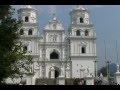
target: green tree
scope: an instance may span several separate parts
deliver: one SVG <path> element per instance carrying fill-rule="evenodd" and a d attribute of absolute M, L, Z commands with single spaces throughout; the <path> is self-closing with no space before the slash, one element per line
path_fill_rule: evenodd
<path fill-rule="evenodd" d="M 107 68 L 106 67 L 102 67 L 100 70 L 100 74 L 101 72 L 103 76 L 107 76 Z"/>
<path fill-rule="evenodd" d="M 23 74 L 29 74 L 30 68 L 31 68 L 30 66 L 32 63 L 32 58 L 30 56 L 26 56 L 24 51 L 22 50 L 22 46 L 19 40 L 20 37 L 19 30 L 20 29 L 22 25 L 22 21 L 16 20 L 18 19 L 13 18 L 14 11 L 16 11 L 11 7 L 13 6 L 7 5 L 0 5 L 0 83 L 2 83 L 6 78 L 10 77 L 15 78 L 13 77 L 18 77 Z"/>

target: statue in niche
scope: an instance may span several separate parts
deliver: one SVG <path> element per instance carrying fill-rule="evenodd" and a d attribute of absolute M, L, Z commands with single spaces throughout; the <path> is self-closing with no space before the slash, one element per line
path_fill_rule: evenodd
<path fill-rule="evenodd" d="M 61 76 L 64 75 L 64 67 L 65 66 L 61 65 Z"/>
<path fill-rule="evenodd" d="M 67 67 L 69 67 L 70 66 L 68 62 Z"/>
<path fill-rule="evenodd" d="M 51 66 L 54 67 L 55 66 L 52 62 Z"/>
<path fill-rule="evenodd" d="M 79 70 L 83 70 L 83 65 L 81 65 L 81 69 Z"/>
<path fill-rule="evenodd" d="M 55 33 L 53 36 L 53 42 L 56 42 L 57 40 L 57 35 Z"/>
<path fill-rule="evenodd" d="M 34 66 L 30 65 L 30 73 L 33 73 L 33 67 Z"/>
<path fill-rule="evenodd" d="M 119 65 L 117 63 L 117 72 L 119 72 Z"/>
<path fill-rule="evenodd" d="M 56 42 L 56 37 L 54 35 L 53 40 L 53 42 Z"/>
<path fill-rule="evenodd" d="M 88 66 L 87 71 L 89 75 L 90 72 L 90 68 Z"/>

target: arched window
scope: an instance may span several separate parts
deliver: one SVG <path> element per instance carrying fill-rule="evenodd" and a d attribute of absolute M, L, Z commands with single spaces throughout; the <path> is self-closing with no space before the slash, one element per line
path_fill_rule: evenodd
<path fill-rule="evenodd" d="M 25 22 L 28 22 L 29 20 L 28 16 L 25 17 Z"/>
<path fill-rule="evenodd" d="M 20 35 L 23 35 L 24 34 L 24 30 L 22 29 L 20 29 Z"/>
<path fill-rule="evenodd" d="M 77 30 L 76 33 L 77 36 L 80 36 L 81 34 L 80 30 Z"/>
<path fill-rule="evenodd" d="M 82 47 L 81 50 L 82 55 L 83 54 L 86 53 L 86 47 Z"/>
<path fill-rule="evenodd" d="M 24 52 L 27 52 L 28 48 L 27 46 L 24 46 L 23 49 Z"/>
<path fill-rule="evenodd" d="M 89 34 L 88 30 L 85 30 L 85 36 L 88 36 Z"/>
<path fill-rule="evenodd" d="M 82 17 L 80 19 L 80 23 L 84 23 L 84 21 Z"/>
<path fill-rule="evenodd" d="M 32 35 L 33 32 L 31 28 L 30 30 L 29 28 L 28 35 Z"/>
<path fill-rule="evenodd" d="M 57 51 L 56 53 L 55 49 L 50 55 L 50 59 L 59 59 L 59 55 Z"/>

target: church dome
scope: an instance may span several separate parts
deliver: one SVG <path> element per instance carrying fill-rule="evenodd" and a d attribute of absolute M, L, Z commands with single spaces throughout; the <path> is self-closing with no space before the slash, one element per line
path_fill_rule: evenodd
<path fill-rule="evenodd" d="M 45 30 L 64 30 L 64 29 L 61 23 L 60 24 L 56 17 L 54 13 L 53 16 L 52 21 L 51 19 L 47 25 L 46 24 Z"/>

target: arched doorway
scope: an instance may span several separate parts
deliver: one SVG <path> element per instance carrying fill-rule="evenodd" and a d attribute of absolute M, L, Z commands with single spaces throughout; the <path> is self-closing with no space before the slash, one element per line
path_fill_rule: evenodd
<path fill-rule="evenodd" d="M 59 76 L 61 72 L 59 68 L 58 67 L 54 67 L 55 69 L 55 78 L 59 77 Z"/>
<path fill-rule="evenodd" d="M 59 53 L 55 50 L 54 49 L 52 53 L 50 53 L 50 59 L 59 59 Z"/>
<path fill-rule="evenodd" d="M 54 77 L 55 75 L 55 78 L 59 77 L 61 72 L 61 71 L 58 67 L 54 66 L 55 72 Z M 49 74 L 49 78 L 51 78 L 51 69 L 48 74 Z"/>
<path fill-rule="evenodd" d="M 55 78 L 59 77 L 59 73 L 56 69 L 55 72 Z"/>

